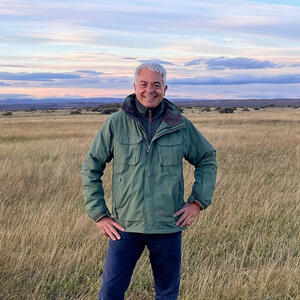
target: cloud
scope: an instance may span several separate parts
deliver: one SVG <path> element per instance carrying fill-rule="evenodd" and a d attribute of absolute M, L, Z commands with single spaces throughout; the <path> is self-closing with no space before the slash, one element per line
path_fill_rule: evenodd
<path fill-rule="evenodd" d="M 169 92 L 166 97 L 172 99 L 174 94 L 179 95 L 180 98 L 207 99 L 240 99 L 259 98 L 263 99 L 278 98 L 295 98 L 299 99 L 300 91 L 300 84 L 293 84 L 291 87 L 291 84 L 274 84 L 270 85 L 266 84 L 251 84 L 247 85 L 206 85 L 202 86 L 198 85 L 185 86 L 177 85 L 169 86 Z"/>
<path fill-rule="evenodd" d="M 176 65 L 173 63 L 168 61 L 157 59 L 139 59 L 132 57 L 124 57 L 121 59 L 132 60 L 136 60 L 141 63 L 158 63 L 164 65 Z"/>
<path fill-rule="evenodd" d="M 16 68 L 23 68 L 24 66 L 24 65 L 10 64 L 2 64 L 0 65 L 1 67 Z"/>
<path fill-rule="evenodd" d="M 171 79 L 168 82 L 169 85 L 235 85 L 252 84 L 256 83 L 257 84 L 293 84 L 300 83 L 300 74 L 287 74 L 271 76 L 263 76 L 241 75 L 238 74 L 236 75 L 220 77 L 209 76 L 193 78 L 189 78 Z"/>
<path fill-rule="evenodd" d="M 210 40 L 216 41 L 224 38 L 220 34 L 225 33 L 233 38 L 237 36 L 245 40 L 253 40 L 254 36 L 274 38 L 279 37 L 284 39 L 299 40 L 298 28 L 300 24 L 299 15 L 299 6 L 285 6 L 246 1 L 241 6 L 237 0 L 229 0 L 224 3 L 215 0 L 207 3 L 200 1 L 192 1 L 184 2 L 176 0 L 172 1 L 114 1 L 113 7 L 108 0 L 98 1 L 91 0 L 83 1 L 47 1 L 35 0 L 33 5 L 30 1 L 14 0 L 2 0 L 0 6 L 0 24 L 6 29 L 3 34 L 2 41 L 6 39 L 11 42 L 22 44 L 26 43 L 63 44 L 99 45 L 108 47 L 131 48 L 143 47 L 151 51 L 154 47 L 167 49 L 172 38 L 172 44 L 177 44 L 185 37 L 192 41 L 198 36 L 205 36 Z M 122 52 L 121 56 L 129 56 L 133 54 Z M 17 24 L 14 26 L 8 26 L 13 23 Z M 135 20 L 129 23 L 128 20 Z M 160 47 L 162 43 L 164 47 Z"/>
<path fill-rule="evenodd" d="M 191 66 L 196 65 L 205 66 L 207 69 L 212 70 L 238 69 L 257 69 L 274 68 L 278 68 L 279 66 L 269 61 L 265 60 L 264 61 L 258 60 L 251 58 L 242 57 L 230 58 L 223 57 L 220 57 L 216 58 L 207 59 L 201 58 L 193 60 L 192 60 L 186 63 L 185 66 Z"/>
<path fill-rule="evenodd" d="M 82 73 L 90 75 L 101 75 L 105 74 L 103 72 L 99 72 L 90 70 L 79 70 L 75 72 L 78 73 Z"/>
<path fill-rule="evenodd" d="M 32 98 L 32 96 L 27 94 L 6 94 L 2 93 L 4 94 L 0 94 L 0 101 L 2 100 L 15 99 L 13 100 L 18 99 Z"/>
<path fill-rule="evenodd" d="M 201 65 L 204 65 L 205 63 L 205 59 L 203 58 L 198 58 L 200 59 L 195 59 L 190 61 L 186 63 L 185 62 L 185 66 Z"/>
<path fill-rule="evenodd" d="M 16 73 L 4 72 L 0 72 L 0 79 L 2 80 L 23 81 L 52 81 L 58 79 L 75 79 L 80 78 L 80 76 L 75 74 L 67 73 L 28 73 L 24 72 Z"/>
<path fill-rule="evenodd" d="M 105 73 L 89 70 L 82 70 L 72 73 L 27 73 L 23 72 L 17 73 L 4 72 L 0 72 L 0 80 L 0 86 L 23 86 L 46 87 L 71 87 L 94 88 L 128 88 L 132 86 L 132 78 L 125 76 L 108 76 L 103 74 Z M 6 82 L 1 81 L 2 80 L 8 81 Z"/>
<path fill-rule="evenodd" d="M 157 59 L 139 59 L 132 57 L 124 57 L 121 59 L 131 60 L 135 60 L 141 63 L 158 63 L 162 65 L 176 65 L 173 63 L 168 61 Z"/>
<path fill-rule="evenodd" d="M 158 63 L 164 65 L 174 65 L 176 64 L 167 61 L 161 60 L 151 59 L 153 60 L 149 59 L 151 60 L 138 60 L 139 62 L 144 63 Z"/>
<path fill-rule="evenodd" d="M 129 88 L 133 85 L 132 80 L 133 79 L 125 76 L 116 77 L 104 76 L 84 76 L 86 77 L 82 77 L 73 79 L 66 79 L 58 80 L 51 82 L 45 82 L 41 85 L 39 86 L 50 87 L 70 87 L 91 88 L 97 88 L 112 89 Z"/>
<path fill-rule="evenodd" d="M 245 2 L 242 6 L 236 1 L 230 0 L 225 3 L 216 0 L 206 3 L 202 1 L 193 1 L 183 2 L 178 0 L 170 1 L 115 1 L 113 7 L 108 0 L 98 1 L 93 0 L 81 1 L 47 1 L 35 0 L 33 6 L 30 1 L 18 0 L 2 0 L 0 4 L 0 25 L 6 30 L 2 33 L 1 40 L 7 53 L 18 51 L 20 57 L 43 57 L 44 53 L 61 53 L 62 57 L 73 48 L 87 53 L 96 46 L 99 52 L 114 54 L 129 59 L 130 56 L 149 58 L 153 57 L 159 59 L 163 53 L 167 64 L 171 56 L 175 63 L 191 55 L 220 55 L 252 56 L 258 53 L 265 55 L 270 53 L 269 49 L 286 52 L 284 48 L 294 49 L 299 40 L 299 6 L 282 7 L 278 5 Z M 176 51 L 174 47 L 187 47 Z M 274 41 L 279 36 L 280 40 Z"/>

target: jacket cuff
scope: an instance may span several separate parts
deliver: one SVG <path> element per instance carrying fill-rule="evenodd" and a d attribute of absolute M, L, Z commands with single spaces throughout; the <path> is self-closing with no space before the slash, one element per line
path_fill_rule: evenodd
<path fill-rule="evenodd" d="M 107 216 L 111 216 L 110 212 L 107 210 L 106 211 L 99 213 L 92 217 L 93 221 L 97 222 L 101 220 L 103 217 Z"/>
<path fill-rule="evenodd" d="M 187 202 L 191 203 L 196 202 L 201 206 L 201 210 L 203 210 L 207 208 L 207 205 L 203 202 L 201 200 L 197 199 L 192 195 L 190 195 L 190 196 L 187 201 Z"/>

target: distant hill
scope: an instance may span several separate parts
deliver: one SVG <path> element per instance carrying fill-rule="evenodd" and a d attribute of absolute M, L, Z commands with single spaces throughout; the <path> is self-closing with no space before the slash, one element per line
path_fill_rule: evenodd
<path fill-rule="evenodd" d="M 298 99 L 225 99 L 203 100 L 199 100 L 195 99 L 191 100 L 189 99 L 187 100 L 177 99 L 173 101 L 177 103 L 186 106 L 204 106 L 215 107 L 219 106 L 224 107 L 267 107 L 265 106 L 284 107 L 288 106 L 295 107 L 300 107 L 300 98 Z"/>
<path fill-rule="evenodd" d="M 125 98 L 95 98 L 73 99 L 65 99 L 43 99 L 39 100 L 33 99 L 14 99 L 0 100 L 0 111 L 9 110 L 27 110 L 33 108 L 37 110 L 48 109 L 52 108 L 55 109 L 75 108 L 91 107 L 106 103 L 122 103 Z M 176 99 L 168 98 L 177 104 L 185 106 L 207 106 L 214 107 L 218 106 L 225 107 L 261 107 L 270 106 L 283 107 L 287 106 L 300 107 L 300 99 L 225 99 L 216 99 L 212 100 L 202 99 L 190 99 L 178 98 Z"/>
<path fill-rule="evenodd" d="M 0 111 L 7 110 L 27 110 L 33 108 L 38 110 L 49 109 L 53 108 L 54 109 L 61 109 L 77 107 L 78 108 L 86 107 L 90 106 L 91 107 L 96 106 L 100 104 L 107 103 L 119 103 L 123 102 L 124 98 L 96 98 L 74 99 L 63 99 L 65 98 L 60 99 L 56 98 L 57 99 L 42 99 L 38 100 L 34 99 L 14 99 L 0 100 Z"/>

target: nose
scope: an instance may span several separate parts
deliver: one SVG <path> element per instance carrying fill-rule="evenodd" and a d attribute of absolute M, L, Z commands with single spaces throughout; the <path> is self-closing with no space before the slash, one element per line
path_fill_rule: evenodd
<path fill-rule="evenodd" d="M 153 88 L 151 84 L 147 85 L 146 91 L 149 93 L 152 93 L 154 89 Z"/>

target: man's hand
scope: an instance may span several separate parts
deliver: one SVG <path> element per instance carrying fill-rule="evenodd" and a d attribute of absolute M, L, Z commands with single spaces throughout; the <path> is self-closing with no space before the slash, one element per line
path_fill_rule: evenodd
<path fill-rule="evenodd" d="M 107 216 L 105 216 L 102 218 L 96 223 L 100 230 L 102 234 L 106 235 L 106 236 L 111 238 L 114 242 L 117 238 L 119 241 L 121 237 L 120 236 L 117 230 L 118 229 L 122 231 L 124 231 L 124 229 L 121 225 L 114 221 L 111 217 Z"/>
<path fill-rule="evenodd" d="M 181 216 L 176 223 L 177 226 L 183 227 L 191 225 L 196 217 L 197 217 L 201 209 L 201 208 L 196 205 L 197 204 L 190 203 L 186 203 L 183 208 L 178 211 L 174 214 L 174 217 L 177 217 L 178 215 L 182 215 Z"/>

